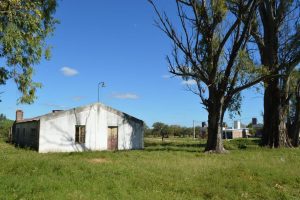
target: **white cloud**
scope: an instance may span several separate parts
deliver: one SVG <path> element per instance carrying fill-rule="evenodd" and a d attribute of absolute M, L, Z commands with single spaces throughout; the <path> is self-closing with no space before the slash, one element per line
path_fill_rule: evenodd
<path fill-rule="evenodd" d="M 73 99 L 71 100 L 76 101 L 80 101 L 86 97 L 82 96 L 75 96 L 71 98 Z"/>
<path fill-rule="evenodd" d="M 62 105 L 55 104 L 49 103 L 44 103 L 46 104 L 42 104 L 45 106 L 54 108 L 59 109 L 66 109 L 69 107 Z"/>
<path fill-rule="evenodd" d="M 138 95 L 131 93 L 114 93 L 116 94 L 112 94 L 113 99 L 114 98 L 121 99 L 138 99 L 139 97 Z"/>
<path fill-rule="evenodd" d="M 191 79 L 187 80 L 185 80 L 181 82 L 182 84 L 187 85 L 196 85 L 197 84 L 195 80 Z"/>
<path fill-rule="evenodd" d="M 72 68 L 68 67 L 63 67 L 59 70 L 64 74 L 62 75 L 69 76 L 74 76 L 78 74 L 79 72 L 76 70 Z"/>
<path fill-rule="evenodd" d="M 163 75 L 162 78 L 164 79 L 168 79 L 172 77 L 171 75 Z"/>

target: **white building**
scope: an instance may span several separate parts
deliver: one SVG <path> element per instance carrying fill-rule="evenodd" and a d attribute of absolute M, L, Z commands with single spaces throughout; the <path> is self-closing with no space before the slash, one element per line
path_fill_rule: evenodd
<path fill-rule="evenodd" d="M 243 138 L 246 138 L 250 136 L 248 127 L 247 129 L 246 127 L 245 129 L 245 125 L 241 124 L 241 122 L 239 121 L 234 121 L 234 125 L 233 128 L 223 128 L 223 133 L 222 138 L 225 139 Z"/>
<path fill-rule="evenodd" d="M 240 129 L 241 127 L 241 122 L 239 121 L 234 121 L 234 129 Z"/>
<path fill-rule="evenodd" d="M 143 121 L 140 120 L 129 115 L 99 103 L 93 104 L 64 111 L 54 111 L 48 114 L 34 118 L 28 119 L 23 119 L 23 113 L 20 109 L 16 113 L 16 120 L 13 127 L 12 136 L 12 141 L 15 145 L 23 147 L 29 147 L 34 149 L 41 153 L 54 152 L 69 152 L 91 150 L 91 151 L 108 150 L 118 150 L 141 149 L 143 148 Z"/>
<path fill-rule="evenodd" d="M 222 138 L 224 139 L 228 139 L 243 138 L 248 138 L 250 136 L 249 131 L 249 129 L 248 128 L 240 129 L 224 128 L 223 129 L 223 134 Z"/>

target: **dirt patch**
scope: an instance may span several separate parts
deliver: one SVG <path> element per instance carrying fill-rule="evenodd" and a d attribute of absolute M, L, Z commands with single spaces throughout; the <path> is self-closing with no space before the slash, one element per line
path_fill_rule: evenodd
<path fill-rule="evenodd" d="M 107 163 L 111 163 L 111 161 L 105 158 L 95 158 L 87 160 L 89 163 L 100 164 Z"/>

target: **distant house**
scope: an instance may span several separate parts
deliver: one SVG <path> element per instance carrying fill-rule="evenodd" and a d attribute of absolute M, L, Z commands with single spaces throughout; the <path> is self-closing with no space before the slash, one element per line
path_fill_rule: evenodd
<path fill-rule="evenodd" d="M 223 129 L 223 139 L 229 139 L 242 138 L 246 138 L 250 136 L 249 131 L 247 128 L 239 129 L 233 129 L 229 128 L 231 129 Z"/>
<path fill-rule="evenodd" d="M 143 148 L 143 121 L 124 113 L 99 103 L 93 104 L 64 111 L 56 110 L 51 113 L 41 116 L 29 119 L 23 119 L 23 112 L 20 110 L 16 111 L 16 120 L 12 129 L 12 141 L 15 145 L 23 147 L 28 147 L 36 150 L 41 153 L 54 152 L 70 152 L 90 150 L 118 150 L 141 149 Z"/>
<path fill-rule="evenodd" d="M 223 132 L 222 137 L 224 139 L 229 139 L 242 138 L 246 138 L 250 136 L 249 131 L 250 130 L 243 125 L 242 125 L 240 121 L 234 121 L 234 127 L 232 128 L 223 128 Z"/>

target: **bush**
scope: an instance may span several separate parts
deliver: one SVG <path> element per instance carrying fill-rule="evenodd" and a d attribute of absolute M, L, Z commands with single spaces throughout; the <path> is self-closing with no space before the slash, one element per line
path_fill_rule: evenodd
<path fill-rule="evenodd" d="M 225 141 L 224 144 L 224 148 L 227 150 L 237 150 L 237 147 L 233 144 L 229 142 L 231 141 Z"/>
<path fill-rule="evenodd" d="M 8 139 L 8 135 L 9 131 L 13 124 L 13 121 L 9 120 L 1 120 L 0 123 L 0 139 L 2 140 L 6 140 Z"/>

